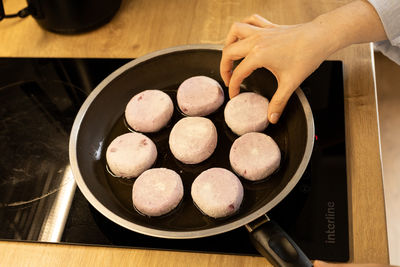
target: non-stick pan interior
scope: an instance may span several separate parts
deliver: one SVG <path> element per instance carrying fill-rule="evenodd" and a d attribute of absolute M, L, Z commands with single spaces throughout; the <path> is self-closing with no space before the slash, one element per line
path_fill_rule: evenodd
<path fill-rule="evenodd" d="M 219 66 L 221 51 L 213 49 L 189 49 L 159 55 L 136 63 L 132 62 L 108 77 L 94 92 L 95 96 L 84 105 L 80 124 L 76 134 L 76 158 L 79 174 L 75 173 L 77 184 L 93 206 L 116 223 L 135 231 L 157 236 L 187 238 L 220 233 L 240 226 L 254 219 L 277 204 L 288 189 L 287 184 L 294 183 L 292 179 L 303 159 L 307 144 L 307 123 L 302 104 L 297 94 L 292 96 L 283 115 L 278 124 L 268 126 L 264 132 L 272 137 L 277 143 L 282 153 L 280 169 L 268 178 L 260 182 L 250 182 L 240 178 L 244 188 L 244 197 L 242 205 L 237 213 L 227 218 L 214 219 L 202 214 L 195 206 L 190 195 L 191 184 L 198 174 L 209 168 L 220 167 L 232 170 L 229 163 L 229 151 L 232 143 L 238 136 L 231 132 L 224 122 L 223 110 L 228 98 L 228 93 L 219 75 Z M 154 167 L 164 167 L 172 169 L 182 176 L 184 187 L 184 198 L 178 207 L 169 214 L 159 217 L 148 217 L 140 214 L 132 207 L 131 192 L 134 179 L 130 180 L 114 177 L 106 169 L 105 152 L 109 143 L 117 136 L 130 131 L 124 120 L 124 108 L 132 96 L 146 89 L 160 89 L 169 94 L 175 105 L 173 117 L 168 126 L 157 133 L 147 134 L 156 144 L 158 151 L 158 157 Z M 208 116 L 214 123 L 218 132 L 218 143 L 214 154 L 204 162 L 194 165 L 183 164 L 176 160 L 170 152 L 168 144 L 169 133 L 175 123 L 183 117 L 176 104 L 176 91 L 180 83 L 186 79 L 198 75 L 204 75 L 216 79 L 224 87 L 226 99 L 225 104 L 214 113 Z M 275 77 L 267 70 L 259 69 L 243 82 L 243 90 L 258 92 L 270 99 L 277 87 Z"/>

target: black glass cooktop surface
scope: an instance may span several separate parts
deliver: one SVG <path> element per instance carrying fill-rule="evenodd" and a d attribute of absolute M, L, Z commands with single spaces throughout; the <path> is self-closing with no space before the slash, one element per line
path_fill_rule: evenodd
<path fill-rule="evenodd" d="M 258 255 L 249 240 L 247 231 L 244 227 L 222 234 L 210 237 L 186 240 L 175 240 L 150 237 L 127 230 L 110 221 L 94 209 L 74 186 L 68 160 L 68 147 L 69 135 L 75 116 L 86 97 L 95 86 L 110 73 L 131 59 L 0 58 L 0 148 L 2 152 L 0 156 L 0 239 L 11 240 L 53 242 L 175 250 Z M 278 205 L 268 213 L 269 217 L 279 223 L 303 250 L 309 258 L 343 262 L 349 260 L 349 248 L 344 117 L 342 61 L 325 61 L 301 86 L 311 105 L 315 122 L 315 144 L 311 160 L 304 175 L 291 193 Z M 56 230 L 47 230 L 55 225 Z"/>

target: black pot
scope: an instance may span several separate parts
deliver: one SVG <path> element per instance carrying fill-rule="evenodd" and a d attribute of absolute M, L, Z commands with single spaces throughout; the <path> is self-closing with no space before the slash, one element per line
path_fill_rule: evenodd
<path fill-rule="evenodd" d="M 40 26 L 47 30 L 59 33 L 63 33 L 67 34 L 85 32 L 101 26 L 110 21 L 120 7 L 121 0 L 47 0 L 27 0 L 28 6 L 20 11 L 16 14 L 9 15 L 5 15 L 4 12 L 2 1 L 0 0 L 0 19 L 10 17 L 25 17 L 29 15 L 33 16 Z"/>

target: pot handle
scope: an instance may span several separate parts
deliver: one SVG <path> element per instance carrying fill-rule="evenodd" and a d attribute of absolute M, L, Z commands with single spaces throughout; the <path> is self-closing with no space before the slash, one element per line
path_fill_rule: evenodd
<path fill-rule="evenodd" d="M 3 0 L 0 0 L 0 21 L 4 19 L 5 18 L 11 18 L 18 17 L 22 18 L 26 17 L 31 14 L 32 14 L 31 9 L 29 6 L 20 10 L 19 12 L 14 14 L 10 14 L 6 15 L 4 9 Z"/>
<path fill-rule="evenodd" d="M 265 215 L 246 225 L 246 227 L 249 232 L 251 241 L 257 250 L 275 266 L 295 267 L 312 267 L 313 265 L 306 255 L 304 253 L 278 224 L 270 220 L 267 215 Z"/>

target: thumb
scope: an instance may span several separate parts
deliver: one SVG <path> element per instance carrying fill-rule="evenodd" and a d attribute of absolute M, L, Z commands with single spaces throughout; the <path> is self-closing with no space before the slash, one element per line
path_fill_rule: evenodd
<path fill-rule="evenodd" d="M 295 91 L 296 87 L 291 86 L 279 85 L 268 106 L 268 119 L 272 124 L 276 124 L 278 121 L 289 99 L 294 91 Z"/>

